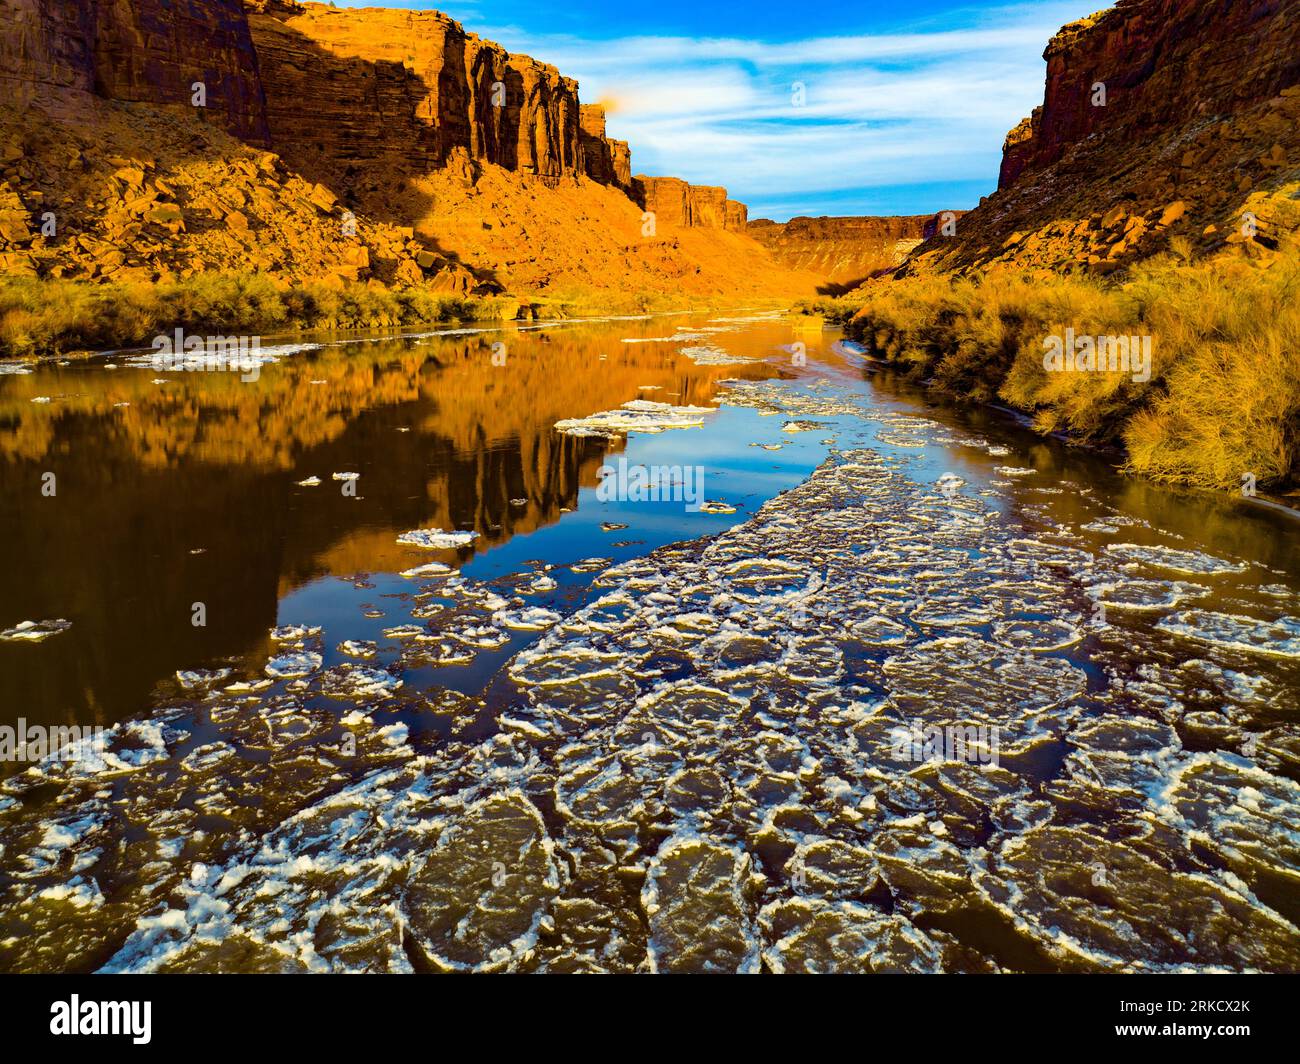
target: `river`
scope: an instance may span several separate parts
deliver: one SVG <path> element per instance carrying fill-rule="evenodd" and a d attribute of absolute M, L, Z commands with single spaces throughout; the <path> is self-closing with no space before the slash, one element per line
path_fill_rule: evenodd
<path fill-rule="evenodd" d="M 1116 474 L 1112 460 L 1036 436 L 1000 412 L 938 405 L 824 330 L 796 329 L 779 314 L 740 312 L 268 342 L 256 373 L 163 370 L 135 351 L 0 373 L 0 526 L 7 572 L 0 596 L 0 725 L 106 729 L 66 756 L 4 763 L 0 803 L 0 970 L 900 970 L 905 971 L 1283 969 L 1300 967 L 1300 729 L 1300 538 L 1293 518 L 1233 497 L 1175 491 Z M 640 470 L 662 475 L 660 498 L 645 499 Z"/>

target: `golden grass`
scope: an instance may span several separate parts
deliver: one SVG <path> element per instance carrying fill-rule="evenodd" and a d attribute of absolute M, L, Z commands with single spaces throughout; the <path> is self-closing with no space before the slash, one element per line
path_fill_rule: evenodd
<path fill-rule="evenodd" d="M 0 278 L 0 354 L 7 357 L 51 354 L 72 350 L 141 345 L 177 327 L 203 334 L 273 333 L 309 329 L 374 328 L 496 318 L 509 308 L 503 300 L 467 298 L 415 288 L 390 289 L 358 284 L 335 286 L 318 282 L 289 288 L 262 274 L 206 273 L 166 284 L 120 283 L 91 284 L 67 280 L 40 280 L 18 277 Z"/>
<path fill-rule="evenodd" d="M 1300 480 L 1300 249 L 1290 247 L 1266 265 L 1226 257 L 1192 264 L 1180 249 L 1135 268 L 1122 286 L 1072 275 L 1047 280 L 1000 273 L 976 278 L 923 277 L 868 286 L 867 299 L 848 324 L 848 332 L 879 357 L 898 363 L 944 392 L 979 401 L 1002 401 L 1032 414 L 1039 432 L 1065 432 L 1081 440 L 1123 443 L 1128 453 L 1128 470 L 1163 480 L 1220 488 L 1239 487 L 1245 474 L 1253 474 L 1261 488 L 1290 486 Z M 1047 372 L 1043 365 L 1046 336 L 1063 336 L 1068 327 L 1078 336 L 1150 335 L 1153 343 L 1151 380 L 1135 381 L 1131 372 Z"/>

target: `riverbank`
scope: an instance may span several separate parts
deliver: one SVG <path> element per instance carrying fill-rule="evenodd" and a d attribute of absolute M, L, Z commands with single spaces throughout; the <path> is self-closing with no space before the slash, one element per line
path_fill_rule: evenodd
<path fill-rule="evenodd" d="M 387 329 L 449 323 L 527 320 L 562 320 L 611 314 L 641 314 L 731 306 L 736 300 L 700 300 L 653 293 L 641 295 L 570 291 L 517 295 L 455 295 L 423 287 L 389 287 L 378 284 L 318 281 L 292 285 L 261 273 L 201 273 L 168 282 L 85 282 L 62 279 L 0 278 L 0 359 L 31 358 L 76 352 L 148 346 L 157 335 L 171 336 L 176 328 L 196 336 L 271 336 L 322 330 Z"/>
<path fill-rule="evenodd" d="M 838 322 L 874 356 L 889 362 L 946 396 L 965 401 L 1006 404 L 1029 415 L 1037 432 L 1123 447 L 1127 471 L 1162 481 L 1222 490 L 1291 493 L 1300 483 L 1300 251 L 1293 247 L 1266 265 L 1226 257 L 1195 262 L 1174 253 L 1134 266 L 1122 283 L 1079 275 L 1043 277 L 1008 272 L 956 277 L 923 276 L 870 284 L 839 299 L 806 304 L 803 311 Z M 1124 358 L 1112 369 L 1108 359 L 1111 337 L 1122 339 Z"/>

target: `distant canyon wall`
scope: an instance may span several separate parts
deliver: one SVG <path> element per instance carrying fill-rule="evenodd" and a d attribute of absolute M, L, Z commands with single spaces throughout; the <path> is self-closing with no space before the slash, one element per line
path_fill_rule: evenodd
<path fill-rule="evenodd" d="M 779 261 L 792 268 L 811 272 L 832 286 L 847 288 L 880 272 L 898 266 L 911 251 L 938 232 L 943 220 L 943 214 L 895 216 L 797 217 L 783 224 L 760 218 L 748 223 L 748 234 L 771 250 Z M 963 212 L 951 212 L 955 221 Z"/>
<path fill-rule="evenodd" d="M 746 230 L 748 209 L 745 204 L 729 199 L 725 187 L 692 185 L 679 178 L 638 175 L 633 180 L 633 194 L 645 211 L 653 213 L 657 222 L 662 221 L 677 226 L 720 229 L 742 232 Z"/>

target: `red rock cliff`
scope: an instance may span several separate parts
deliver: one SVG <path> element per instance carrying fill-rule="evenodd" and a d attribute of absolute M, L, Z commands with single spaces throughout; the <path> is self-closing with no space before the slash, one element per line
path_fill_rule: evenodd
<path fill-rule="evenodd" d="M 266 145 L 268 135 L 264 98 L 255 51 L 240 0 L 4 0 L 0 5 L 0 74 L 6 83 L 65 91 L 93 93 L 108 99 L 190 107 L 194 82 L 204 83 L 207 113 L 217 115 L 229 131 L 256 143 Z"/>
<path fill-rule="evenodd" d="M 793 268 L 809 271 L 832 285 L 847 288 L 879 272 L 899 265 L 910 251 L 937 232 L 941 215 L 912 216 L 796 217 L 783 224 L 759 218 L 748 224 L 748 234 L 773 251 L 778 260 Z M 963 212 L 952 212 L 955 220 Z"/>
<path fill-rule="evenodd" d="M 960 222 L 956 239 L 922 246 L 903 266 L 902 273 L 998 269 L 1111 274 L 1184 240 L 1193 254 L 1214 253 L 1233 243 L 1254 256 L 1273 252 L 1284 232 L 1300 230 L 1300 217 L 1288 184 L 1300 177 L 1300 0 L 1122 0 L 1113 8 L 1067 25 L 1047 44 L 1045 99 L 1006 139 L 998 189 Z M 1252 232 L 1242 232 L 1242 217 L 1251 215 Z"/>
<path fill-rule="evenodd" d="M 717 186 L 694 186 L 679 178 L 638 175 L 633 179 L 632 194 L 647 212 L 654 213 L 658 222 L 676 226 L 744 231 L 747 217 L 747 209 L 744 204 L 727 198 L 727 189 Z"/>
<path fill-rule="evenodd" d="M 998 187 L 1011 186 L 1025 171 L 1046 167 L 1094 134 L 1125 130 L 1127 139 L 1137 145 L 1143 135 L 1205 116 L 1229 116 L 1300 81 L 1300 4 L 1294 0 L 1119 0 L 1116 7 L 1066 25 L 1048 44 L 1044 54 L 1047 65 L 1044 104 L 1008 136 Z M 1099 86 L 1104 86 L 1104 106 L 1100 103 Z"/>
<path fill-rule="evenodd" d="M 249 0 L 249 21 L 261 64 L 273 141 L 289 161 L 308 170 L 329 169 L 342 178 L 360 169 L 397 164 L 420 172 L 440 168 L 460 152 L 470 160 L 551 179 L 583 172 L 577 83 L 548 65 L 483 40 L 440 12 L 334 8 L 318 3 L 297 4 L 274 0 Z"/>

